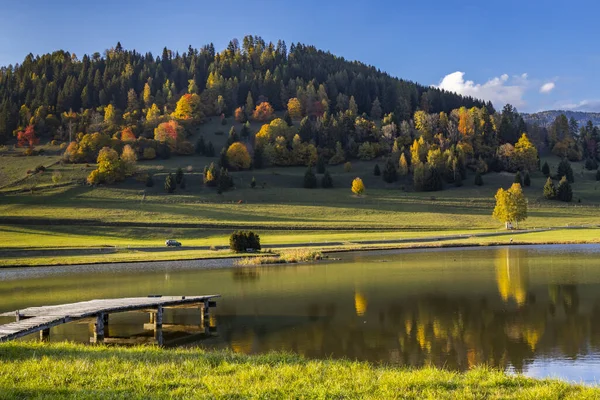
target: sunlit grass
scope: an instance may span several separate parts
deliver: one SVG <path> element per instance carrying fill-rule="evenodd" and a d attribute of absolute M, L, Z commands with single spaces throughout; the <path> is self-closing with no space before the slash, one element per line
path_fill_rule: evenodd
<path fill-rule="evenodd" d="M 502 372 L 481 367 L 462 373 L 431 368 L 407 369 L 371 365 L 363 362 L 328 360 L 318 361 L 287 354 L 273 354 L 250 356 L 224 352 L 205 352 L 201 350 L 163 350 L 151 347 L 118 348 L 64 344 L 45 345 L 16 342 L 0 345 L 0 395 L 5 398 L 295 398 L 344 398 L 471 399 L 493 398 L 498 399 L 597 399 L 600 395 L 600 389 L 575 385 L 556 380 L 536 380 L 519 376 L 509 376 Z"/>

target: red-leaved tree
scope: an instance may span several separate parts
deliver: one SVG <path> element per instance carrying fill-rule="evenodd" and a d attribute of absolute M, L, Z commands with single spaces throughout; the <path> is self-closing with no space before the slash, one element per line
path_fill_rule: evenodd
<path fill-rule="evenodd" d="M 18 147 L 28 147 L 32 149 L 35 145 L 39 143 L 39 139 L 35 135 L 34 126 L 29 124 L 24 131 L 20 131 L 17 136 L 18 142 Z"/>

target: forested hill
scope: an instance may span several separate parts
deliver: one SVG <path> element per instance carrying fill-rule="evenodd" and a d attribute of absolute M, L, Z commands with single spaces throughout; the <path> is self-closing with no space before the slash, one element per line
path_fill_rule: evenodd
<path fill-rule="evenodd" d="M 525 122 L 532 125 L 535 123 L 540 126 L 546 127 L 549 126 L 554 122 L 556 118 L 563 114 L 570 120 L 571 119 L 575 120 L 581 126 L 590 121 L 596 126 L 600 126 L 600 112 L 563 111 L 557 110 L 549 110 L 530 114 L 522 113 Z"/>
<path fill-rule="evenodd" d="M 183 53 L 174 52 L 165 48 L 160 56 L 123 49 L 120 44 L 102 54 L 96 53 L 80 57 L 63 50 L 40 56 L 28 55 L 21 65 L 0 68 L 0 142 L 4 142 L 26 127 L 32 124 L 38 137 L 67 140 L 66 127 L 75 114 L 86 118 L 87 122 L 78 124 L 77 130 L 88 131 L 109 105 L 131 125 L 142 123 L 146 117 L 146 110 L 155 104 L 162 113 L 173 112 L 179 98 L 186 93 L 200 94 L 202 116 L 229 115 L 239 106 L 245 105 L 250 97 L 255 104 L 267 100 L 276 110 L 285 110 L 289 99 L 295 97 L 308 99 L 308 103 L 328 108 L 331 113 L 347 109 L 352 96 L 359 113 L 370 113 L 374 105 L 384 114 L 394 112 L 398 119 L 409 120 L 417 108 L 432 113 L 443 111 L 448 112 L 463 106 L 468 108 L 486 106 L 493 114 L 492 104 L 396 78 L 359 62 L 351 62 L 311 46 L 292 44 L 288 50 L 285 42 L 267 43 L 260 37 L 246 36 L 241 44 L 233 39 L 225 50 L 217 53 L 212 43 L 198 50 L 191 47 Z"/>

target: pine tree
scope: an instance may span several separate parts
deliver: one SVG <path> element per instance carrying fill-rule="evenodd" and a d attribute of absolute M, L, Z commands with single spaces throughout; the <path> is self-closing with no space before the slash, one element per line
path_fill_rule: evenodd
<path fill-rule="evenodd" d="M 214 157 L 215 155 L 215 150 L 213 145 L 211 141 L 209 141 L 206 148 L 205 156 L 210 157 Z"/>
<path fill-rule="evenodd" d="M 254 176 L 253 175 L 250 185 L 250 186 L 253 190 L 256 186 L 256 180 Z"/>
<path fill-rule="evenodd" d="M 397 171 L 395 166 L 391 159 L 386 160 L 386 165 L 382 175 L 383 176 L 383 180 L 388 183 L 392 183 L 396 181 L 398 179 L 397 175 Z"/>
<path fill-rule="evenodd" d="M 183 171 L 181 167 L 179 167 L 176 171 L 175 179 L 177 184 L 180 184 L 183 179 Z"/>
<path fill-rule="evenodd" d="M 574 183 L 574 177 L 571 165 L 570 164 L 567 159 L 562 159 L 557 168 L 557 178 L 561 178 L 565 176 L 570 183 Z"/>
<path fill-rule="evenodd" d="M 153 176 L 149 174 L 146 179 L 145 185 L 147 186 L 145 187 L 153 187 L 154 185 L 154 181 Z"/>
<path fill-rule="evenodd" d="M 258 146 L 254 149 L 252 168 L 258 169 L 263 168 L 263 151 L 262 147 Z"/>
<path fill-rule="evenodd" d="M 522 186 L 523 184 L 522 176 L 521 175 L 520 171 L 517 171 L 516 175 L 515 173 L 514 183 L 517 183 Z"/>
<path fill-rule="evenodd" d="M 181 181 L 179 184 L 179 186 L 181 189 L 185 189 L 186 187 L 186 181 L 185 176 L 182 176 Z"/>
<path fill-rule="evenodd" d="M 543 166 L 542 167 L 542 172 L 547 178 L 550 174 L 550 170 L 549 166 L 547 162 L 544 162 Z"/>
<path fill-rule="evenodd" d="M 596 176 L 596 181 L 600 181 L 600 168 L 598 171 L 597 169 Z"/>
<path fill-rule="evenodd" d="M 304 188 L 308 188 L 309 189 L 317 187 L 317 180 L 316 176 L 312 170 L 312 167 L 308 167 L 308 168 L 305 173 L 304 178 Z"/>
<path fill-rule="evenodd" d="M 174 192 L 176 188 L 176 184 L 175 179 L 171 173 L 168 173 L 170 174 L 166 177 L 165 184 L 165 189 L 167 192 L 168 193 L 172 193 Z"/>
<path fill-rule="evenodd" d="M 381 174 L 380 168 L 378 164 L 377 163 L 374 167 L 374 172 L 373 172 L 375 176 L 380 176 Z"/>
<path fill-rule="evenodd" d="M 195 148 L 196 154 L 201 155 L 205 155 L 206 151 L 206 146 L 203 135 L 202 137 L 201 135 L 200 137 L 197 141 Z"/>
<path fill-rule="evenodd" d="M 480 172 L 478 170 L 475 175 L 474 184 L 478 186 L 482 186 L 484 183 Z"/>
<path fill-rule="evenodd" d="M 572 201 L 573 194 L 571 185 L 566 176 L 563 176 L 560 181 L 557 190 L 557 195 L 556 197 L 560 200 L 564 202 L 568 202 Z"/>
<path fill-rule="evenodd" d="M 325 172 L 322 178 L 321 183 L 322 188 L 332 188 L 333 186 L 333 181 L 329 171 L 325 171 Z"/>
<path fill-rule="evenodd" d="M 325 161 L 323 157 L 318 157 L 317 161 L 316 168 L 318 174 L 322 174 L 325 172 L 326 168 L 326 166 Z"/>
<path fill-rule="evenodd" d="M 556 194 L 556 189 L 553 181 L 551 177 L 548 177 L 543 189 L 543 194 L 545 198 L 549 200 L 553 200 L 556 199 L 557 193 Z"/>
<path fill-rule="evenodd" d="M 527 171 L 526 170 L 523 181 L 525 187 L 529 187 L 531 185 L 531 181 L 529 172 Z"/>

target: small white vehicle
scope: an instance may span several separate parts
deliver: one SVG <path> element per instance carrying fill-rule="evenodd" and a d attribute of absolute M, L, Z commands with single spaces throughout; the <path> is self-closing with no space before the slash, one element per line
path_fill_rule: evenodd
<path fill-rule="evenodd" d="M 167 247 L 181 247 L 181 243 L 179 241 L 171 239 L 170 239 L 165 242 L 165 243 Z"/>

